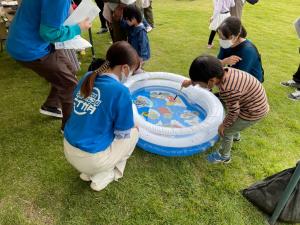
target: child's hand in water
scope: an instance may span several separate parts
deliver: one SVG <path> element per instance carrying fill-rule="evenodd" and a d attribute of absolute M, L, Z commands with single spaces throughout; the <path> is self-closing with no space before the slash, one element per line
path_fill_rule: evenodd
<path fill-rule="evenodd" d="M 192 85 L 192 81 L 190 80 L 184 80 L 181 85 L 181 87 L 187 88 L 188 87 L 191 85 Z"/>

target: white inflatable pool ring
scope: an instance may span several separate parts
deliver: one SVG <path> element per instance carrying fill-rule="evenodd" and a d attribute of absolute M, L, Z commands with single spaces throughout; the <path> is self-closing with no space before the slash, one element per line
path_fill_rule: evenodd
<path fill-rule="evenodd" d="M 218 126 L 222 123 L 224 116 L 224 110 L 222 105 L 218 98 L 214 94 L 207 90 L 196 86 L 190 86 L 190 87 L 182 89 L 182 95 L 186 96 L 187 100 L 200 106 L 206 111 L 207 116 L 200 124 L 193 126 L 181 128 L 174 128 L 158 126 L 146 121 L 143 116 L 140 115 L 135 105 L 133 104 L 134 119 L 140 130 L 140 138 L 138 146 L 150 152 L 166 156 L 186 156 L 205 151 L 208 148 L 213 146 L 218 141 Z M 132 93 L 142 88 L 156 86 L 172 88 L 179 93 L 179 89 L 181 88 L 181 84 L 186 78 L 186 77 L 170 73 L 162 72 L 150 72 L 136 75 L 130 78 L 125 84 Z"/>

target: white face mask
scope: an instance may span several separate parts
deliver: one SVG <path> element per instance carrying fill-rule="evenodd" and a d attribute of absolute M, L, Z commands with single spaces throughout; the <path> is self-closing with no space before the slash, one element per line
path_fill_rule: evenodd
<path fill-rule="evenodd" d="M 220 46 L 225 49 L 226 49 L 230 48 L 233 44 L 232 40 L 225 40 L 219 39 Z"/>
<path fill-rule="evenodd" d="M 127 77 L 126 76 L 124 72 L 122 70 L 121 75 L 121 83 L 126 83 L 129 78 L 133 75 L 133 71 L 130 71 L 129 69 L 129 73 Z"/>

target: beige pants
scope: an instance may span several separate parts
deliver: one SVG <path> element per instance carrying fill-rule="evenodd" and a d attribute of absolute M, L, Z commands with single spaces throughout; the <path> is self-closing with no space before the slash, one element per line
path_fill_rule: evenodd
<path fill-rule="evenodd" d="M 244 1 L 242 0 L 235 0 L 235 6 L 230 9 L 230 12 L 231 16 L 234 16 L 240 19 L 241 19 L 242 15 L 243 8 L 244 4 Z"/>
<path fill-rule="evenodd" d="M 70 145 L 66 139 L 64 139 L 64 150 L 67 161 L 73 166 L 80 172 L 85 174 L 91 177 L 91 181 L 100 186 L 105 186 L 114 180 L 117 180 L 122 177 L 124 172 L 127 160 L 133 152 L 136 145 L 139 137 L 138 131 L 135 127 L 131 131 L 130 138 L 126 139 L 115 139 L 109 147 L 104 151 L 94 154 L 88 153 Z"/>

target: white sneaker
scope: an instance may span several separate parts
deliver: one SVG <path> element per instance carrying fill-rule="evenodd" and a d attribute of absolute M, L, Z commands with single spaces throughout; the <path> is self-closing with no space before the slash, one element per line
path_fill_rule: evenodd
<path fill-rule="evenodd" d="M 287 87 L 291 87 L 300 88 L 300 83 L 298 83 L 293 80 L 290 80 L 286 81 L 280 82 L 281 85 Z"/>
<path fill-rule="evenodd" d="M 153 28 L 154 27 L 148 26 L 146 28 L 147 33 L 151 32 Z"/>
<path fill-rule="evenodd" d="M 298 100 L 300 100 L 300 90 L 298 90 L 288 95 L 288 98 L 295 101 Z"/>
<path fill-rule="evenodd" d="M 80 179 L 87 182 L 90 181 L 91 181 L 91 177 L 83 173 L 80 174 Z"/>
<path fill-rule="evenodd" d="M 105 178 L 100 182 L 102 183 L 96 183 L 92 181 L 91 185 L 90 186 L 92 190 L 96 191 L 100 191 L 102 190 L 109 184 L 114 180 L 115 174 L 114 176 L 114 171 L 112 171 L 109 175 L 109 176 Z"/>

